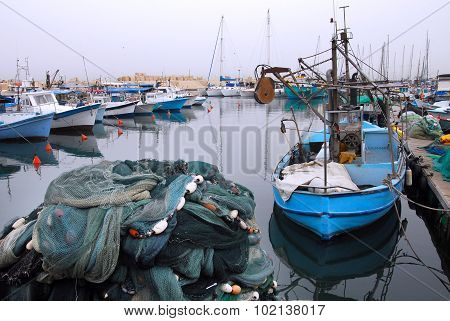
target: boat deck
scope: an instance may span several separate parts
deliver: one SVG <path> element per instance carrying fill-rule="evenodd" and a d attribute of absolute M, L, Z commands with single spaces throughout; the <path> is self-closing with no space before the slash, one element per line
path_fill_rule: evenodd
<path fill-rule="evenodd" d="M 410 138 L 408 138 L 408 146 L 411 152 L 414 156 L 418 157 L 422 156 L 424 165 L 430 165 L 423 169 L 424 175 L 427 179 L 429 187 L 431 188 L 441 204 L 445 210 L 450 209 L 450 182 L 444 181 L 440 172 L 437 172 L 432 169 L 433 165 L 432 159 L 426 155 L 428 154 L 424 149 L 420 148 L 426 146 L 432 142 L 431 140 L 425 140 Z"/>

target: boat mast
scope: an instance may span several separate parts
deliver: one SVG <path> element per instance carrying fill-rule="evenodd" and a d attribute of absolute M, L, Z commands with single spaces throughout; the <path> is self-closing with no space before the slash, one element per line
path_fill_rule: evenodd
<path fill-rule="evenodd" d="M 414 48 L 414 44 L 413 44 L 411 49 L 410 64 L 409 73 L 408 80 L 411 80 L 412 74 L 412 68 L 413 58 Z"/>
<path fill-rule="evenodd" d="M 348 30 L 346 23 L 346 9 L 350 6 L 346 5 L 348 6 L 343 6 L 338 8 L 343 9 L 344 26 L 343 33 L 341 33 L 341 37 L 343 41 L 344 45 L 344 49 L 347 57 L 348 57 L 349 52 L 348 48 L 349 44 L 347 29 Z M 345 59 L 345 79 L 346 83 L 348 83 L 350 79 L 349 63 L 348 59 Z M 348 89 L 348 97 L 350 97 L 350 92 Z"/>
<path fill-rule="evenodd" d="M 405 50 L 405 44 L 403 48 L 402 60 L 401 75 L 401 80 L 403 81 L 404 70 L 404 66 Z"/>
<path fill-rule="evenodd" d="M 270 9 L 268 9 L 267 12 L 267 65 L 270 65 Z"/>
<path fill-rule="evenodd" d="M 220 29 L 221 33 L 220 40 L 220 77 L 222 77 L 223 71 L 223 26 L 224 16 L 222 16 L 221 20 Z"/>
<path fill-rule="evenodd" d="M 210 79 L 212 68 L 214 61 L 216 50 L 217 48 L 217 44 L 222 26 L 223 17 L 222 15 L 221 22 L 219 25 L 219 28 L 216 39 L 214 49 L 212 58 L 208 75 L 208 87 L 210 83 Z"/>

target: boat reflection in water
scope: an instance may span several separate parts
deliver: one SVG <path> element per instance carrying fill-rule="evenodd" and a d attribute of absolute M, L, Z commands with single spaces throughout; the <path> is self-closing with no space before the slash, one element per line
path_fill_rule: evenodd
<path fill-rule="evenodd" d="M 0 179 L 9 177 L 10 175 L 19 171 L 23 165 L 24 170 L 33 168 L 33 164 L 32 164 L 34 156 L 38 156 L 41 162 L 40 166 L 56 166 L 58 163 L 54 155 L 51 151 L 47 152 L 46 149 L 47 141 L 42 141 L 40 142 L 29 142 L 0 143 Z"/>
<path fill-rule="evenodd" d="M 98 147 L 96 138 L 93 134 L 85 135 L 86 139 L 82 139 L 81 134 L 77 133 L 71 134 L 51 134 L 48 139 L 53 149 L 60 151 L 63 151 L 68 154 L 79 157 L 96 158 L 104 157 L 103 156 Z"/>
<path fill-rule="evenodd" d="M 157 120 L 161 121 L 165 121 L 182 123 L 186 123 L 188 120 L 184 113 L 188 111 L 189 110 L 184 110 L 186 111 L 178 112 L 155 112 L 154 114 Z M 189 113 L 192 114 L 194 113 Z"/>
<path fill-rule="evenodd" d="M 376 275 L 373 286 L 365 291 L 364 300 L 374 300 L 377 288 L 383 286 L 379 299 L 384 301 L 396 260 L 395 251 L 399 238 L 399 224 L 395 209 L 391 209 L 384 217 L 368 227 L 341 235 L 330 241 L 324 242 L 312 232 L 293 223 L 284 216 L 276 205 L 269 224 L 269 233 L 272 246 L 279 259 L 289 268 L 293 270 L 291 274 L 290 285 L 279 287 L 279 294 L 286 299 L 294 299 L 289 297 L 296 287 L 306 288 L 300 284 L 306 281 L 315 288 L 311 291 L 314 300 L 354 300 L 343 295 L 342 296 L 330 293 L 337 285 L 348 280 Z"/>

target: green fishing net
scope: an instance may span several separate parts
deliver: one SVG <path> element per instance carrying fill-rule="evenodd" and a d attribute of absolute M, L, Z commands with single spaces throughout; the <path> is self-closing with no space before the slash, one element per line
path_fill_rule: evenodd
<path fill-rule="evenodd" d="M 259 245 L 260 235 L 253 232 L 255 203 L 252 192 L 245 187 L 225 179 L 216 166 L 202 162 L 141 160 L 137 161 L 111 162 L 107 161 L 73 170 L 58 177 L 48 187 L 42 207 L 35 211 L 19 227 L 7 224 L 0 236 L 0 297 L 5 299 L 76 300 L 205 300 L 229 298 L 238 299 L 256 298 L 254 292 L 266 293 L 271 285 L 273 270 L 272 263 Z M 238 295 L 224 294 L 222 284 L 228 282 L 242 286 L 242 293 Z M 41 291 L 33 290 L 41 286 Z"/>

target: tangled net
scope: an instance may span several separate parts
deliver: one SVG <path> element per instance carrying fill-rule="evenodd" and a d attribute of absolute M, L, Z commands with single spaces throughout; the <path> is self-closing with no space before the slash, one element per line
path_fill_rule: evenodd
<path fill-rule="evenodd" d="M 49 185 L 43 204 L 27 216 L 10 222 L 0 234 L 0 298 L 10 300 L 241 300 L 273 299 L 274 295 L 273 265 L 259 245 L 260 235 L 254 220 L 255 201 L 252 192 L 245 187 L 227 180 L 221 175 L 216 166 L 202 162 L 140 160 L 136 161 L 114 162 L 104 161 L 96 165 L 83 167 L 63 174 Z"/>

